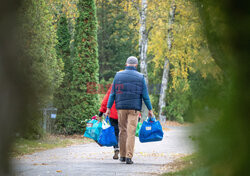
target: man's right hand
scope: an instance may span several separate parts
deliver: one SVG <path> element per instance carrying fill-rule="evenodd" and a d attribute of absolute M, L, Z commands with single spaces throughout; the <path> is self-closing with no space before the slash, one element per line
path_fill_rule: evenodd
<path fill-rule="evenodd" d="M 148 112 L 148 117 L 153 117 L 153 112 L 154 111 L 150 110 Z"/>
<path fill-rule="evenodd" d="M 98 119 L 99 123 L 102 119 L 103 112 L 100 111 L 99 114 Z"/>

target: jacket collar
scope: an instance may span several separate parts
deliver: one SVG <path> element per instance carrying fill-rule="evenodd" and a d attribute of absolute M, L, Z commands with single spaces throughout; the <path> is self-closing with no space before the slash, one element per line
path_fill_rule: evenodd
<path fill-rule="evenodd" d="M 136 70 L 137 72 L 137 68 L 133 66 L 127 66 L 126 65 L 125 70 Z"/>

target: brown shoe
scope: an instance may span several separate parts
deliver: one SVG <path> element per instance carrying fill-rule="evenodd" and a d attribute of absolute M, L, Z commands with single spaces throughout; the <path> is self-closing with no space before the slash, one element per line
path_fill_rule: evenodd
<path fill-rule="evenodd" d="M 115 150 L 114 153 L 113 159 L 116 160 L 120 159 L 119 158 L 118 154 L 119 156 L 119 150 Z"/>

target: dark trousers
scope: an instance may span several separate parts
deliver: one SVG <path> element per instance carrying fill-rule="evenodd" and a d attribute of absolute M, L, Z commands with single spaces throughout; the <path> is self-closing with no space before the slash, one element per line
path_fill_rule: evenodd
<path fill-rule="evenodd" d="M 113 126 L 115 130 L 115 134 L 118 144 L 118 145 L 114 146 L 113 145 L 114 149 L 119 149 L 119 132 L 118 120 L 116 119 L 110 118 L 110 122 L 112 126 Z"/>

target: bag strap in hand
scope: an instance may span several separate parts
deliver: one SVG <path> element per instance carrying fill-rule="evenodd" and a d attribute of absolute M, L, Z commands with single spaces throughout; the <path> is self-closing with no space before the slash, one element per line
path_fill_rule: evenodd
<path fill-rule="evenodd" d="M 105 129 L 109 128 L 111 125 L 110 121 L 108 116 L 106 116 L 105 120 L 102 121 L 102 128 Z"/>
<path fill-rule="evenodd" d="M 155 117 L 151 117 L 151 116 L 147 118 L 148 123 L 150 121 L 155 122 L 156 120 L 156 118 Z"/>
<path fill-rule="evenodd" d="M 105 121 L 111 125 L 110 119 L 107 115 Z"/>

